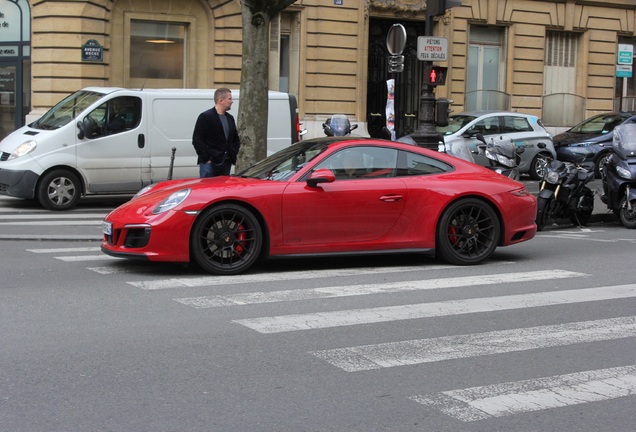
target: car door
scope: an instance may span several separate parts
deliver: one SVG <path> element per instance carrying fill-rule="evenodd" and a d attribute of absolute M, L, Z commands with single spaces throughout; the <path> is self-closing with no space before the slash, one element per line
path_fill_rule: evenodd
<path fill-rule="evenodd" d="M 397 158 L 397 151 L 393 149 L 361 146 L 346 149 L 331 155 L 314 168 L 330 168 L 334 173 L 337 179 L 330 183 L 323 183 L 311 188 L 303 181 L 292 183 L 284 192 L 282 208 L 284 242 L 286 246 L 299 246 L 322 244 L 330 247 L 337 246 L 341 251 L 355 250 L 355 243 L 370 242 L 381 238 L 386 235 L 399 219 L 407 199 L 407 188 L 401 179 L 395 177 Z M 346 167 L 344 163 L 355 161 L 353 166 Z"/>
<path fill-rule="evenodd" d="M 141 176 L 142 157 L 147 151 L 146 146 L 141 146 L 139 141 L 142 103 L 140 98 L 136 96 L 119 96 L 108 100 L 86 114 L 82 119 L 85 133 L 83 138 L 78 138 L 77 145 L 77 163 L 85 178 L 88 191 L 92 193 L 126 193 L 137 192 L 142 187 Z"/>
<path fill-rule="evenodd" d="M 478 150 L 478 146 L 484 144 L 476 138 L 476 133 L 481 133 L 487 141 L 491 138 L 501 134 L 500 117 L 493 115 L 489 116 L 481 117 L 478 119 L 463 132 L 462 136 L 466 145 L 468 146 L 473 155 L 475 162 L 476 163 L 483 166 L 489 166 L 489 161 L 483 154 L 479 154 Z"/>
<path fill-rule="evenodd" d="M 540 150 L 537 145 L 541 142 L 547 144 L 548 137 L 546 131 L 539 125 L 531 126 L 529 117 L 512 115 L 506 115 L 501 117 L 504 132 L 506 137 L 511 139 L 519 149 L 523 147 L 524 151 L 521 155 L 521 161 L 520 165 L 526 167 Z"/>

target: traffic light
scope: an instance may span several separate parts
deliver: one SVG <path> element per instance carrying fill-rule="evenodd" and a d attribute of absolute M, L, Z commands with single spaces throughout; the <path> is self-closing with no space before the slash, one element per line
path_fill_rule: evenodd
<path fill-rule="evenodd" d="M 449 113 L 453 111 L 450 108 L 450 106 L 454 101 L 446 98 L 435 99 L 435 122 L 436 126 L 444 127 L 448 125 Z"/>
<path fill-rule="evenodd" d="M 437 66 L 430 66 L 429 68 L 425 68 L 424 83 L 431 86 L 444 85 L 446 81 L 447 67 Z"/>

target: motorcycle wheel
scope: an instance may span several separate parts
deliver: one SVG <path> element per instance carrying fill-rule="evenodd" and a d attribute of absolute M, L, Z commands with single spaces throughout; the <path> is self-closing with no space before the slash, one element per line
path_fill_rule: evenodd
<path fill-rule="evenodd" d="M 551 199 L 548 199 L 539 197 L 537 203 L 537 210 L 536 223 L 538 231 L 542 231 L 547 223 L 549 216 L 549 211 Z"/>
<path fill-rule="evenodd" d="M 632 229 L 636 228 L 636 203 L 632 202 L 631 208 L 632 206 L 631 212 L 628 208 L 627 203 L 625 199 L 623 199 L 620 204 L 619 217 L 622 224 L 627 228 Z"/>

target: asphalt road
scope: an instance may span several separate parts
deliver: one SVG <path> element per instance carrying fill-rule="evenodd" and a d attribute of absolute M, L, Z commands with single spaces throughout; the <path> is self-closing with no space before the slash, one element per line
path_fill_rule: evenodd
<path fill-rule="evenodd" d="M 632 431 L 635 423 L 636 341 L 636 271 L 632 265 L 636 234 L 614 222 L 599 222 L 582 229 L 566 225 L 550 226 L 530 242 L 499 249 L 485 265 L 456 268 L 419 255 L 347 259 L 312 259 L 262 262 L 246 275 L 222 277 L 207 275 L 194 266 L 135 262 L 108 257 L 99 252 L 99 222 L 112 206 L 107 203 L 84 203 L 75 211 L 61 214 L 0 198 L 0 254 L 3 271 L 0 300 L 0 432 L 148 431 L 355 431 Z"/>

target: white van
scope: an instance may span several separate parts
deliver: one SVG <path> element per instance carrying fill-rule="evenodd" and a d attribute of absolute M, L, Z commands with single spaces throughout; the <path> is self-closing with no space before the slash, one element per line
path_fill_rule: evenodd
<path fill-rule="evenodd" d="M 173 167 L 172 178 L 198 177 L 197 156 L 192 144 L 194 125 L 199 114 L 212 107 L 214 90 L 190 89 L 133 89 L 89 87 L 68 96 L 34 122 L 15 131 L 0 142 L 0 194 L 27 199 L 36 198 L 46 209 L 65 210 L 75 207 L 81 195 L 133 194 L 148 185 L 168 178 L 173 148 L 176 149 Z M 298 141 L 297 101 L 293 95 L 269 91 L 268 150 L 270 154 Z M 232 90 L 234 102 L 231 113 L 238 118 L 239 92 Z"/>

